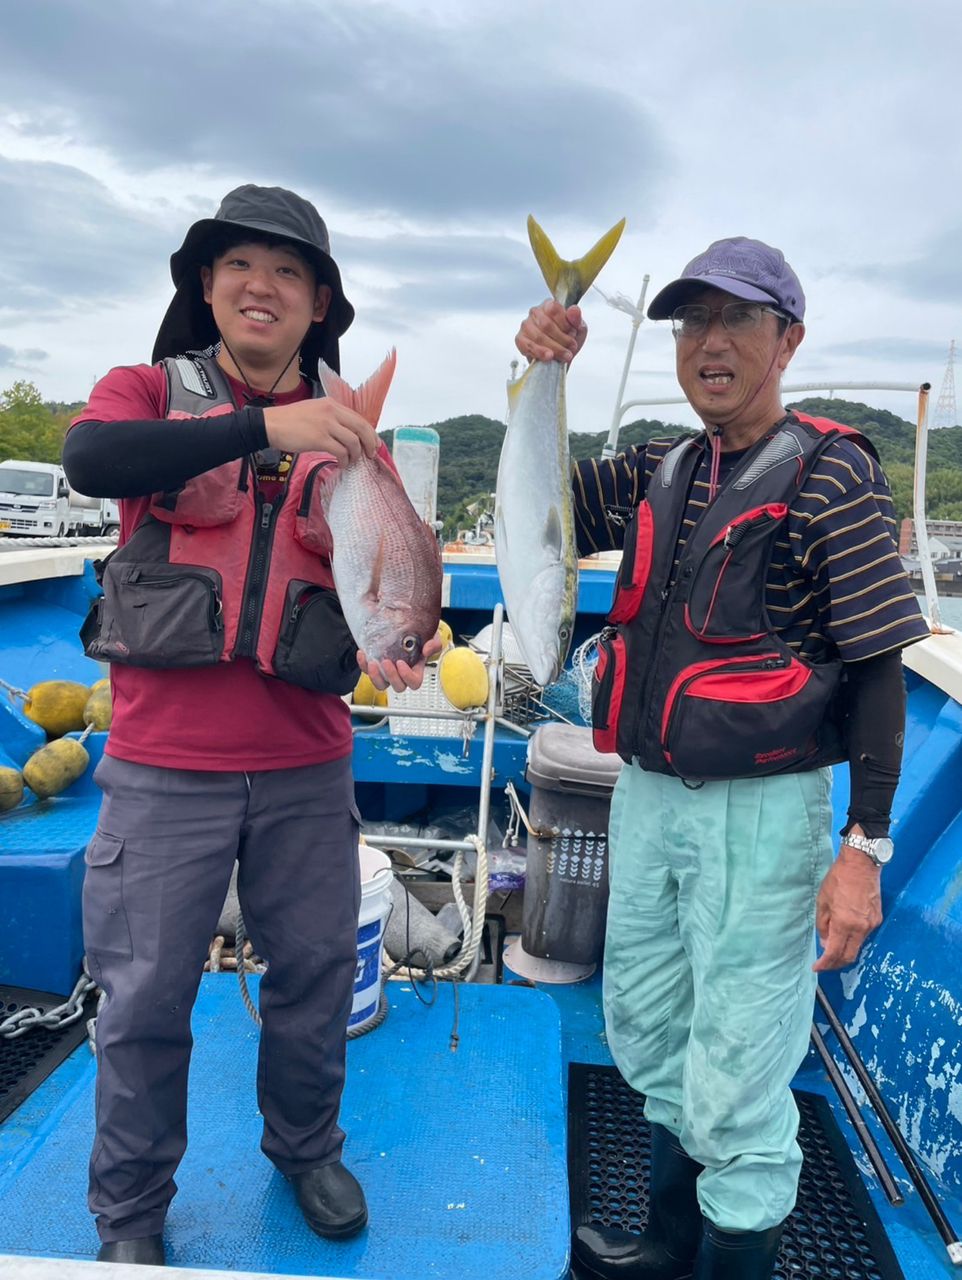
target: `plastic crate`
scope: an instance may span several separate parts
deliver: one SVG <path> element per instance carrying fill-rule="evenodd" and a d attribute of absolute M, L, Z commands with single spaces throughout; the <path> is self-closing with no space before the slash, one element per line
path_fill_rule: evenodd
<path fill-rule="evenodd" d="M 408 689 L 400 693 L 388 688 L 389 726 L 392 734 L 411 736 L 461 737 L 461 725 L 457 719 L 403 716 L 404 709 L 430 710 L 435 709 L 454 710 L 442 691 L 439 680 L 437 663 L 426 667 L 422 686 L 416 690 Z"/>

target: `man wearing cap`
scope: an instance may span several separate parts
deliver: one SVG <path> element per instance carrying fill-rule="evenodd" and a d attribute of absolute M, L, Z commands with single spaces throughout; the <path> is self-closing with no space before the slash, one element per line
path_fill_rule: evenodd
<path fill-rule="evenodd" d="M 340 1160 L 344 1135 L 337 1124 L 355 972 L 359 882 L 350 718 L 343 699 L 363 666 L 379 686 L 419 687 L 424 667 L 369 663 L 356 650 L 333 590 L 329 535 L 319 503 L 318 472 L 381 449 L 373 428 L 353 411 L 324 398 L 314 378 L 319 357 L 338 369 L 338 341 L 353 319 L 323 221 L 311 203 L 287 190 L 246 185 L 229 193 L 215 216 L 194 224 L 170 264 L 176 291 L 155 342 L 152 365 L 114 368 L 96 385 L 66 438 L 62 463 L 78 491 L 121 499 L 121 545 L 103 566 L 103 595 L 83 627 L 86 653 L 110 663 L 114 720 L 96 778 L 104 794 L 97 830 L 86 851 L 84 930 L 89 969 L 104 993 L 97 1026 L 97 1131 L 90 1164 L 89 1201 L 101 1239 L 100 1260 L 163 1264 L 162 1229 L 186 1141 L 186 1098 L 191 1012 L 208 946 L 236 862 L 245 929 L 269 967 L 260 984 L 261 1033 L 257 1085 L 265 1154 L 289 1180 L 310 1228 L 331 1240 L 352 1236 L 368 1221 L 364 1192 Z"/>
<path fill-rule="evenodd" d="M 580 552 L 624 548 L 619 582 L 595 671 L 593 717 L 596 746 L 625 760 L 612 800 L 609 830 L 611 885 L 604 968 L 606 1029 L 613 1057 L 628 1084 L 645 1095 L 652 1145 L 649 1224 L 641 1235 L 586 1224 L 575 1230 L 574 1251 L 598 1277 L 760 1280 L 773 1272 L 782 1226 L 794 1206 L 801 1160 L 791 1081 L 807 1050 L 817 973 L 853 963 L 866 936 L 881 920 L 880 867 L 893 856 L 888 821 L 900 769 L 904 711 L 900 649 L 928 634 L 897 553 L 890 493 L 870 441 L 839 424 L 784 410 L 779 380 L 805 334 L 802 285 L 780 251 L 742 236 L 715 242 L 654 298 L 647 315 L 673 324 L 678 381 L 705 431 L 630 448 L 614 459 L 577 464 L 573 479 Z M 580 310 L 549 302 L 531 311 L 515 341 L 527 358 L 573 360 L 587 336 Z M 830 764 L 848 760 L 852 795 L 838 855 L 832 860 Z"/>

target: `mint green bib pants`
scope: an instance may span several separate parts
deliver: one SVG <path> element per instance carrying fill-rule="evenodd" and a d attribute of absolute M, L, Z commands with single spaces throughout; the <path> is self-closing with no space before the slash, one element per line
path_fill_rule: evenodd
<path fill-rule="evenodd" d="M 796 1139 L 799 1118 L 789 1085 L 807 1050 L 816 984 L 814 922 L 816 894 L 833 858 L 829 770 L 714 782 L 692 790 L 678 778 L 646 772 L 633 764 L 623 768 L 613 794 L 609 830 L 611 888 L 604 961 L 604 999 L 607 1035 L 614 1060 L 630 1086 L 646 1095 L 646 1117 L 675 1133 L 690 1156 L 705 1167 L 696 1184 L 702 1213 L 721 1229 L 760 1231 L 783 1221 L 794 1207 L 802 1156 Z"/>

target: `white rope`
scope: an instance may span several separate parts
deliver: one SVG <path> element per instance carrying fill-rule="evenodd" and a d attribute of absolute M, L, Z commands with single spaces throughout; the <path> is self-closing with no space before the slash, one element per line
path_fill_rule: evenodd
<path fill-rule="evenodd" d="M 462 949 L 450 964 L 429 971 L 393 961 L 389 967 L 396 973 L 405 973 L 413 980 L 457 978 L 470 970 L 479 952 L 485 923 L 485 908 L 488 896 L 489 876 L 488 856 L 485 844 L 479 835 L 471 834 L 465 838 L 475 846 L 477 857 L 473 911 L 468 909 L 461 883 L 461 875 L 464 865 L 464 851 L 458 850 L 452 870 L 452 891 L 463 924 L 465 943 Z"/>
<path fill-rule="evenodd" d="M 580 715 L 585 722 L 591 724 L 591 698 L 594 668 L 598 659 L 597 644 L 601 633 L 596 633 L 579 645 L 572 656 L 572 673 L 578 689 L 578 701 Z"/>

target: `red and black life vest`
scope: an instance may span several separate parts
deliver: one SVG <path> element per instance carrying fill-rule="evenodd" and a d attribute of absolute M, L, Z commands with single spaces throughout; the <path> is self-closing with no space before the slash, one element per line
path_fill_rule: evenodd
<path fill-rule="evenodd" d="M 693 780 L 728 779 L 810 769 L 847 758 L 837 696 L 842 674 L 841 660 L 810 663 L 777 636 L 765 606 L 766 582 L 774 541 L 792 503 L 821 454 L 841 434 L 853 436 L 874 455 L 874 447 L 858 433 L 832 421 L 795 413 L 745 454 L 690 532 L 675 568 L 674 561 L 691 485 L 702 456 L 703 436 L 680 440 L 662 459 L 628 528 L 613 604 L 601 639 L 593 686 L 594 741 L 598 751 L 615 752 L 645 769 Z"/>
<path fill-rule="evenodd" d="M 356 650 L 334 590 L 329 529 L 321 507 L 319 475 L 336 460 L 325 452 L 294 454 L 286 482 L 270 502 L 259 492 L 253 460 L 245 456 L 189 479 L 179 489 L 153 494 L 148 513 L 129 539 L 101 564 L 102 598 L 95 603 L 81 633 L 88 656 L 111 663 L 160 668 L 193 667 L 250 657 L 261 672 L 313 690 L 343 695 L 357 680 Z M 211 356 L 194 354 L 164 360 L 168 383 L 168 418 L 211 417 L 236 410 L 225 375 Z"/>

